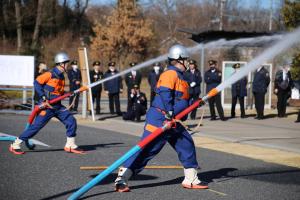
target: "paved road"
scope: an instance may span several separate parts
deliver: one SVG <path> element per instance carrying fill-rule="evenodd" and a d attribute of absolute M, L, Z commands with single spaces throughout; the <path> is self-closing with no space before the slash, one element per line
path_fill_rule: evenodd
<path fill-rule="evenodd" d="M 81 126 L 78 127 L 78 142 L 89 153 L 85 155 L 77 155 L 65 153 L 62 149 L 65 142 L 64 128 L 62 124 L 52 121 L 34 138 L 51 145 L 51 148 L 44 148 L 40 147 L 36 150 L 27 152 L 24 156 L 11 155 L 7 150 L 8 142 L 0 142 L 0 199 L 18 200 L 51 199 L 65 199 L 80 186 L 96 175 L 97 171 L 83 171 L 78 168 L 82 166 L 109 165 L 137 143 L 138 137 L 101 129 Z M 200 191 L 182 189 L 180 185 L 183 178 L 183 170 L 145 170 L 130 182 L 132 192 L 124 194 L 113 192 L 113 181 L 116 176 L 115 172 L 101 184 L 95 187 L 85 195 L 83 199 L 181 199 L 202 199 L 284 199 L 295 200 L 300 198 L 300 169 L 265 162 L 210 150 L 197 148 L 198 160 L 202 168 L 198 174 L 203 180 L 208 181 L 212 190 L 198 190 Z M 0 114 L 0 132 L 17 135 L 21 132 L 26 121 L 26 116 L 16 115 Z M 150 165 L 179 165 L 176 155 L 168 144 L 157 157 L 151 161 Z"/>
<path fill-rule="evenodd" d="M 300 123 L 294 123 L 297 116 L 298 110 L 292 107 L 288 107 L 287 114 L 288 112 L 288 118 L 277 118 L 276 116 L 277 110 L 271 109 L 266 109 L 265 114 L 267 118 L 264 120 L 258 120 L 254 119 L 255 114 L 255 110 L 247 110 L 246 112 L 248 117 L 245 120 L 238 117 L 229 120 L 225 122 L 219 120 L 215 121 L 210 121 L 208 108 L 206 105 L 203 125 L 197 135 L 206 136 L 227 141 L 247 144 L 278 149 L 293 152 L 300 153 Z M 98 122 L 107 119 L 117 122 L 122 121 L 121 117 L 111 117 L 108 110 L 108 103 L 105 98 L 102 102 L 101 112 L 105 114 L 95 116 Z M 196 120 L 188 120 L 187 123 L 191 127 L 195 127 L 199 120 L 201 111 L 199 108 L 197 113 L 198 119 Z M 124 112 L 126 109 L 126 100 L 121 100 L 121 107 Z M 15 112 L 11 110 L 0 110 L 0 114 L 7 112 Z M 29 114 L 29 111 L 17 111 L 17 113 Z M 225 115 L 229 117 L 230 111 L 225 109 Z M 143 127 L 143 123 L 135 123 L 136 126 Z M 81 119 L 81 115 L 79 114 L 75 116 L 79 119 Z M 239 112 L 237 109 L 237 116 L 239 116 Z M 68 105 L 66 101 L 64 105 Z M 142 119 L 144 119 L 143 115 Z"/>

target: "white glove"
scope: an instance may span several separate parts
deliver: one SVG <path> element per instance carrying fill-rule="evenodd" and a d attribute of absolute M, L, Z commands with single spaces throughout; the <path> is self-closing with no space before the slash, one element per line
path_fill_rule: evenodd
<path fill-rule="evenodd" d="M 189 86 L 193 87 L 197 84 L 194 82 L 193 82 L 189 84 L 191 85 Z"/>

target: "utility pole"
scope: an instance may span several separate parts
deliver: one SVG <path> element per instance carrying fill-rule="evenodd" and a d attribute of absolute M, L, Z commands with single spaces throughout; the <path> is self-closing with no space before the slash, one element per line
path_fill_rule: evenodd
<path fill-rule="evenodd" d="M 219 30 L 222 31 L 223 29 L 223 13 L 224 5 L 226 1 L 227 0 L 221 0 L 220 11 L 220 17 Z"/>
<path fill-rule="evenodd" d="M 272 29 L 272 25 L 273 11 L 273 0 L 270 0 L 270 10 L 269 25 L 269 30 L 271 33 Z"/>

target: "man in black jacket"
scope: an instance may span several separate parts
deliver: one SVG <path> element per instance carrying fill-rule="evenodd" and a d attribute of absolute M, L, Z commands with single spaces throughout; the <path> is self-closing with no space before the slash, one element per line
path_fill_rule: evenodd
<path fill-rule="evenodd" d="M 221 83 L 222 79 L 222 74 L 216 67 L 217 61 L 213 60 L 209 60 L 209 63 L 210 69 L 206 71 L 204 77 L 206 85 L 206 93 L 208 93 L 211 89 L 215 88 Z M 209 101 L 209 105 L 211 116 L 211 120 L 216 120 L 216 117 L 214 105 L 216 104 L 217 109 L 219 114 L 220 119 L 223 121 L 225 121 L 224 113 L 223 108 L 221 102 L 221 98 L 220 93 L 207 100 Z"/>
<path fill-rule="evenodd" d="M 105 82 L 104 85 L 104 89 L 107 94 L 109 98 L 109 106 L 110 112 L 111 114 L 115 114 L 115 113 L 114 104 L 115 106 L 117 115 L 121 116 L 122 114 L 121 110 L 120 109 L 120 99 L 119 94 L 123 92 L 123 88 L 122 79 L 121 77 L 116 77 L 118 78 L 115 78 Z M 116 69 L 115 66 L 115 62 L 111 62 L 108 64 L 109 68 L 108 71 L 104 74 L 104 78 L 107 78 L 119 73 Z"/>
<path fill-rule="evenodd" d="M 198 99 L 201 92 L 200 86 L 202 81 L 202 78 L 201 73 L 197 68 L 196 61 L 194 60 L 190 60 L 189 63 L 189 69 L 186 73 L 185 71 L 185 78 L 189 85 L 190 102 L 193 103 Z M 190 115 L 191 119 L 195 119 L 196 117 L 196 113 L 197 109 L 194 109 L 191 113 Z"/>
<path fill-rule="evenodd" d="M 101 64 L 100 61 L 95 61 L 93 64 L 93 68 L 95 68 L 91 71 L 90 72 L 90 79 L 91 83 L 97 82 L 98 81 L 102 79 L 103 79 L 103 73 L 101 68 Z M 96 114 L 100 114 L 100 106 L 101 96 L 102 88 L 102 84 L 100 84 L 92 88 L 92 93 L 93 105 L 96 101 Z"/>
<path fill-rule="evenodd" d="M 266 92 L 270 82 L 270 76 L 268 70 L 265 69 L 264 66 L 262 66 L 256 70 L 254 74 L 254 77 L 252 85 L 252 89 L 255 100 L 255 106 L 257 113 L 256 119 L 260 120 L 264 119 L 264 114 L 265 96 Z"/>
<path fill-rule="evenodd" d="M 235 109 L 237 101 L 238 98 L 239 100 L 241 114 L 241 118 L 245 118 L 245 112 L 244 99 L 246 95 L 247 97 L 247 84 L 248 82 L 247 77 L 243 77 L 243 78 L 233 84 L 232 85 L 231 89 L 232 97 L 231 118 L 234 118 L 235 116 Z M 240 63 L 237 63 L 232 66 L 235 70 L 235 74 L 240 68 Z"/>
<path fill-rule="evenodd" d="M 152 104 L 152 100 L 153 101 L 156 94 L 155 90 L 157 82 L 159 79 L 160 75 L 163 71 L 160 63 L 158 62 L 153 65 L 153 70 L 149 73 L 148 78 L 148 82 L 150 86 L 150 104 Z"/>
<path fill-rule="evenodd" d="M 80 70 L 78 68 L 78 62 L 75 60 L 71 62 L 71 67 L 73 67 L 69 70 L 68 71 L 68 77 L 70 84 L 69 83 L 70 88 L 70 92 L 72 92 L 80 88 L 81 83 L 82 79 Z M 70 109 L 70 111 L 78 112 L 79 95 L 80 95 L 79 93 L 74 96 L 71 96 L 69 99 L 69 105 L 73 104 L 74 99 L 75 97 L 75 101 L 74 104 Z"/>
<path fill-rule="evenodd" d="M 124 114 L 123 117 L 124 120 L 130 120 L 134 121 L 136 119 L 138 123 L 141 119 L 141 116 L 146 114 L 147 106 L 147 99 L 145 93 L 141 92 L 138 86 L 139 85 L 134 85 L 134 87 L 130 95 L 129 107 L 128 108 L 127 113 Z"/>
<path fill-rule="evenodd" d="M 275 79 L 274 88 L 274 92 L 277 96 L 278 101 L 277 102 L 278 117 L 283 118 L 281 117 L 286 117 L 286 111 L 287 101 L 291 94 L 292 82 L 291 75 L 288 69 L 289 67 L 289 63 L 285 63 L 282 68 L 278 71 L 276 72 Z"/>
<path fill-rule="evenodd" d="M 142 80 L 142 76 L 140 72 L 138 71 L 132 70 L 132 71 L 126 74 L 125 77 L 125 82 L 127 87 L 128 103 L 130 99 L 130 95 L 132 91 L 134 85 L 138 85 L 139 88 Z M 136 64 L 137 63 L 134 62 L 130 63 L 130 67 L 134 67 Z"/>

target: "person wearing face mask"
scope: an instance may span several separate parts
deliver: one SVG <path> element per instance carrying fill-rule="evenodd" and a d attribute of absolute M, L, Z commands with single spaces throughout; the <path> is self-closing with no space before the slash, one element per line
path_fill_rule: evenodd
<path fill-rule="evenodd" d="M 252 91 L 254 96 L 255 102 L 255 107 L 257 112 L 257 116 L 254 118 L 260 120 L 264 119 L 264 111 L 265 99 L 265 95 L 267 92 L 268 87 L 270 82 L 270 76 L 268 70 L 263 67 L 265 66 L 262 66 L 256 70 L 254 74 L 254 77 L 252 85 Z"/>
<path fill-rule="evenodd" d="M 48 71 L 48 68 L 45 62 L 40 62 L 39 64 L 36 72 L 37 72 L 35 76 L 35 78 L 40 75 Z"/>
<path fill-rule="evenodd" d="M 280 70 L 277 71 L 275 75 L 274 88 L 274 92 L 277 96 L 277 104 L 278 116 L 279 118 L 286 117 L 286 111 L 287 101 L 291 94 L 291 88 L 293 87 L 293 83 L 292 81 L 290 71 L 289 73 L 290 62 L 285 62 Z"/>
<path fill-rule="evenodd" d="M 93 69 L 94 70 L 90 71 L 90 79 L 91 83 L 97 82 L 98 81 L 102 79 L 103 79 L 104 76 L 102 70 L 100 61 L 95 61 L 93 64 Z M 92 87 L 92 94 L 93 104 L 97 103 L 96 104 L 96 114 L 100 114 L 100 110 L 101 110 L 100 106 L 101 96 L 102 88 L 102 84 L 95 85 L 97 86 Z"/>
<path fill-rule="evenodd" d="M 136 118 L 137 122 L 140 122 L 142 116 L 146 114 L 147 106 L 147 99 L 145 93 L 141 92 L 138 86 L 139 85 L 134 85 L 134 87 L 130 95 L 130 100 L 129 105 L 130 105 L 126 113 L 123 114 L 123 119 L 126 120 L 130 120 L 134 121 Z"/>
<path fill-rule="evenodd" d="M 61 52 L 56 55 L 54 59 L 56 66 L 50 71 L 44 73 L 36 78 L 34 82 L 34 87 L 38 94 L 40 98 L 40 104 L 43 104 L 45 107 L 36 117 L 34 121 L 9 147 L 9 151 L 16 155 L 20 155 L 26 153 L 21 149 L 21 145 L 24 141 L 28 148 L 28 140 L 33 137 L 49 122 L 51 118 L 55 117 L 65 125 L 66 129 L 67 141 L 65 145 L 64 150 L 67 152 L 78 154 L 82 154 L 85 152 L 77 146 L 75 140 L 77 125 L 76 120 L 67 108 L 61 104 L 61 101 L 51 105 L 49 104 L 49 100 L 62 96 L 64 93 L 65 80 L 64 75 L 69 63 L 69 57 L 65 52 Z"/>
<path fill-rule="evenodd" d="M 247 97 L 247 84 L 248 82 L 247 77 L 243 77 L 243 78 L 233 84 L 232 85 L 231 89 L 232 97 L 231 116 L 231 118 L 234 118 L 235 116 L 235 109 L 237 101 L 238 98 L 239 100 L 241 114 L 241 118 L 245 118 L 246 117 L 245 114 L 244 99 L 246 95 Z M 237 63 L 232 66 L 233 67 L 235 71 L 234 73 L 236 73 L 240 68 L 240 63 Z"/>
<path fill-rule="evenodd" d="M 197 174 L 197 170 L 199 167 L 197 160 L 194 142 L 191 136 L 184 126 L 177 122 L 176 125 L 156 138 L 143 149 L 127 160 L 119 170 L 117 179 L 115 181 L 115 190 L 118 192 L 127 192 L 131 190 L 128 185 L 128 181 L 132 175 L 135 175 L 141 172 L 150 160 L 158 154 L 167 142 L 171 145 L 178 155 L 180 161 L 184 168 L 184 179 L 182 183 L 182 188 L 193 189 L 208 189 L 207 183 L 200 181 Z M 184 79 L 183 72 L 187 70 L 188 61 L 187 60 L 189 56 L 186 48 L 181 45 L 174 45 L 169 50 L 168 56 L 169 64 L 166 70 L 161 74 L 156 86 L 156 95 L 151 106 L 146 115 L 146 120 L 142 137 L 143 140 L 146 137 L 159 127 L 162 127 L 166 121 L 173 120 L 174 117 L 189 106 L 189 99 L 188 84 Z"/>
<path fill-rule="evenodd" d="M 71 62 L 71 69 L 69 69 L 67 75 L 68 73 L 68 77 L 70 84 L 70 92 L 72 92 L 80 88 L 81 83 L 82 79 L 80 70 L 78 68 L 78 62 L 75 60 Z M 79 95 L 80 95 L 79 93 L 75 95 L 77 96 L 71 96 L 69 99 L 69 105 L 75 104 L 70 108 L 70 111 L 78 112 Z M 73 103 L 74 98 L 75 98 L 75 102 Z"/>
<path fill-rule="evenodd" d="M 163 71 L 160 63 L 158 62 L 154 64 L 153 69 L 149 74 L 148 77 L 148 82 L 150 86 L 150 103 L 151 105 L 153 101 L 156 94 L 155 90 L 157 82 L 158 81 L 160 76 Z"/>
<path fill-rule="evenodd" d="M 37 78 L 38 76 L 43 74 L 44 73 L 48 71 L 48 68 L 46 64 L 44 63 L 46 62 L 40 62 L 35 72 L 35 76 L 33 77 Z M 34 101 L 36 105 L 39 101 L 39 97 L 37 91 L 35 91 L 34 94 Z"/>
<path fill-rule="evenodd" d="M 132 70 L 132 71 L 126 74 L 125 77 L 125 81 L 127 88 L 128 104 L 127 108 L 129 105 L 130 97 L 131 91 L 132 93 L 133 87 L 134 85 L 138 85 L 139 88 L 141 83 L 142 77 L 142 76 L 140 72 L 135 70 Z M 131 62 L 130 65 L 131 68 L 135 66 L 136 64 L 135 62 Z"/>
<path fill-rule="evenodd" d="M 111 79 L 111 80 L 105 82 L 104 85 L 104 89 L 109 98 L 109 109 L 111 114 L 115 114 L 115 109 L 117 115 L 122 116 L 122 113 L 120 107 L 120 99 L 119 94 L 123 92 L 123 88 L 122 79 L 120 75 L 119 77 Z M 104 74 L 104 78 L 107 78 L 119 73 L 116 69 L 115 66 L 115 62 L 109 62 L 108 67 L 109 65 L 109 67 L 108 71 Z"/>
<path fill-rule="evenodd" d="M 209 60 L 209 65 L 210 69 L 206 71 L 204 77 L 206 85 L 206 93 L 208 93 L 211 89 L 215 88 L 221 83 L 222 79 L 222 74 L 216 67 L 217 61 L 213 60 Z M 224 113 L 223 108 L 221 102 L 221 95 L 219 92 L 218 94 L 212 97 L 208 100 L 209 104 L 210 111 L 211 115 L 211 120 L 216 120 L 216 117 L 214 105 L 216 104 L 217 110 L 219 114 L 220 119 L 223 121 L 225 121 Z"/>
<path fill-rule="evenodd" d="M 198 99 L 201 92 L 200 86 L 202 81 L 202 79 L 201 72 L 197 69 L 197 65 L 195 60 L 190 60 L 189 63 L 189 71 L 188 69 L 185 73 L 185 78 L 187 81 L 189 85 L 190 103 L 194 103 Z M 196 113 L 197 109 L 196 109 L 192 111 L 190 115 L 190 116 L 193 121 L 196 117 Z"/>

